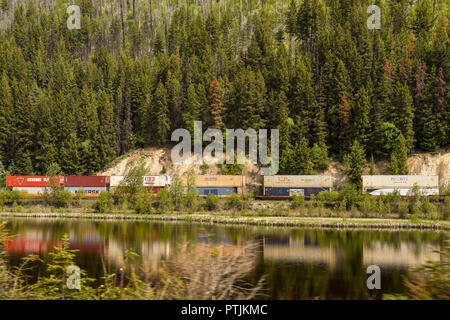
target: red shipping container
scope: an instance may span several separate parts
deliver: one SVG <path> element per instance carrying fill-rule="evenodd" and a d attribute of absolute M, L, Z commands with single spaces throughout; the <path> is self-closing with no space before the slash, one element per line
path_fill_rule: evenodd
<path fill-rule="evenodd" d="M 106 187 L 109 183 L 110 177 L 108 176 L 65 176 L 64 179 L 64 183 L 66 187 Z"/>
<path fill-rule="evenodd" d="M 39 176 L 7 176 L 6 181 L 6 186 L 9 187 L 45 187 L 49 186 L 60 185 L 64 183 L 64 177 L 59 177 Z"/>

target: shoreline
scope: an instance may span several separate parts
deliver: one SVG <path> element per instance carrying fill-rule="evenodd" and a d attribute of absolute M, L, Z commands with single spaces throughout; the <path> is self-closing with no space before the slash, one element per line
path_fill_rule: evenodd
<path fill-rule="evenodd" d="M 150 215 L 128 214 L 119 213 L 109 214 L 89 213 L 85 214 L 81 213 L 12 213 L 4 212 L 0 214 L 0 219 L 4 218 L 69 219 L 103 220 L 114 221 L 146 221 L 169 222 L 184 222 L 191 223 L 233 225 L 263 226 L 268 227 L 286 227 L 293 228 L 297 227 L 318 228 L 347 229 L 355 229 L 359 228 L 366 229 L 420 230 L 435 230 L 446 231 L 450 230 L 450 222 L 441 220 L 431 220 L 419 219 L 413 222 L 407 219 L 365 218 L 338 218 L 316 217 L 263 217 L 241 216 L 218 215 L 202 214 L 178 214 Z"/>

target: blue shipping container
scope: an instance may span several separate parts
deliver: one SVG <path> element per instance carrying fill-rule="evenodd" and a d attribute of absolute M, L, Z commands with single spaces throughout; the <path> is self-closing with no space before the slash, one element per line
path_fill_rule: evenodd
<path fill-rule="evenodd" d="M 303 193 L 304 196 L 308 196 L 315 195 L 323 191 L 329 191 L 332 189 L 330 188 L 312 188 L 290 187 L 278 187 L 276 188 L 265 188 L 265 195 L 268 196 L 290 196 L 293 194 L 301 195 Z"/>
<path fill-rule="evenodd" d="M 233 188 L 229 187 L 225 188 L 210 188 L 203 187 L 205 188 L 198 187 L 197 190 L 197 194 L 201 196 L 206 196 L 210 194 L 213 194 L 219 196 L 223 196 L 230 195 L 236 193 L 237 193 L 237 188 Z"/>

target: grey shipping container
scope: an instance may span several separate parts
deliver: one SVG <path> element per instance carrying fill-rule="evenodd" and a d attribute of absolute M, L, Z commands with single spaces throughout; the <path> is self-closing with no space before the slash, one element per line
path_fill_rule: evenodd
<path fill-rule="evenodd" d="M 216 195 L 219 196 L 225 196 L 237 193 L 237 188 L 229 187 L 218 188 L 206 187 L 201 187 L 197 188 L 197 194 L 202 196 L 206 196 L 210 194 Z"/>
<path fill-rule="evenodd" d="M 291 196 L 295 195 L 300 196 L 307 196 L 316 195 L 321 192 L 324 191 L 329 191 L 332 189 L 330 188 L 314 188 L 310 187 L 306 188 L 296 187 L 279 187 L 275 188 L 267 187 L 269 188 L 264 188 L 264 195 L 269 196 Z"/>

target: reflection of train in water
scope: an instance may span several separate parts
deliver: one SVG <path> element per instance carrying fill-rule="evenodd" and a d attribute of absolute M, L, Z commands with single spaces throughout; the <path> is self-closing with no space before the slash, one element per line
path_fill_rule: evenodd
<path fill-rule="evenodd" d="M 325 245 L 320 245 L 316 243 L 309 243 L 308 238 L 300 239 L 295 239 L 288 236 L 284 237 L 264 237 L 264 260 L 282 261 L 288 263 L 309 263 L 326 265 L 333 270 L 338 269 L 345 260 L 347 253 L 341 246 Z M 403 241 L 399 246 L 395 248 L 388 244 L 384 244 L 378 241 L 375 241 L 361 246 L 362 254 L 362 261 L 363 265 L 393 266 L 414 267 L 422 264 L 429 260 L 440 260 L 440 255 L 437 251 L 440 246 L 426 245 L 418 245 L 411 242 Z"/>
<path fill-rule="evenodd" d="M 69 191 L 75 196 L 77 195 L 84 198 L 97 198 L 102 191 L 108 191 L 122 187 L 126 188 L 124 176 L 69 176 L 59 177 L 37 176 L 8 176 L 6 180 L 6 186 L 34 197 L 41 197 L 50 192 L 52 187 L 61 187 Z M 268 200 L 284 200 L 291 199 L 294 195 L 303 196 L 307 199 L 324 191 L 333 191 L 333 180 L 331 176 L 321 175 L 277 175 L 275 176 L 264 176 L 262 180 L 262 194 L 256 196 L 257 199 Z M 373 176 L 362 176 L 363 192 L 376 196 L 398 192 L 400 196 L 406 197 L 413 196 L 417 190 L 424 196 L 439 196 L 439 176 L 412 175 L 408 176 L 389 176 L 375 175 Z M 194 178 L 198 197 L 205 197 L 211 194 L 224 197 L 245 192 L 246 184 L 245 176 L 237 175 L 199 175 Z M 157 195 L 161 189 L 170 187 L 173 179 L 169 176 L 162 175 L 158 176 L 142 176 L 142 186 Z M 187 177 L 181 177 L 183 184 L 187 186 Z"/>

